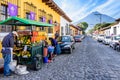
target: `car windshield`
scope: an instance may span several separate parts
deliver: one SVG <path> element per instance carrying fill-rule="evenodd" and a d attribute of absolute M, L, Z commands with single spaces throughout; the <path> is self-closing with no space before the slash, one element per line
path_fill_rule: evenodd
<path fill-rule="evenodd" d="M 99 35 L 100 37 L 104 37 L 104 35 Z"/>
<path fill-rule="evenodd" d="M 120 36 L 116 36 L 115 39 L 116 40 L 120 40 Z"/>
<path fill-rule="evenodd" d="M 73 38 L 80 38 L 82 36 L 76 36 Z"/>
<path fill-rule="evenodd" d="M 110 36 L 106 36 L 106 39 L 110 39 L 111 37 Z"/>
<path fill-rule="evenodd" d="M 70 37 L 68 36 L 62 36 L 62 42 L 70 42 Z"/>

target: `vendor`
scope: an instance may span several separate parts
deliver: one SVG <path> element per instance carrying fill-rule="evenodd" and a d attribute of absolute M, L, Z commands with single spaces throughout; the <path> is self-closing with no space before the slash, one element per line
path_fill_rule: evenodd
<path fill-rule="evenodd" d="M 11 74 L 10 70 L 9 65 L 12 59 L 11 57 L 13 50 L 14 44 L 14 40 L 16 36 L 18 36 L 17 32 L 15 31 L 10 32 L 9 34 L 5 36 L 2 42 L 2 50 L 1 50 L 4 60 L 4 76 L 10 76 Z"/>

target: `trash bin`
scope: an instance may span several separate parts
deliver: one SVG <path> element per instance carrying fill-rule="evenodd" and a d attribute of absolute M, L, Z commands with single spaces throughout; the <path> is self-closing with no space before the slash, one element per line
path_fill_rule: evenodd
<path fill-rule="evenodd" d="M 48 57 L 46 56 L 47 57 L 43 57 L 43 61 L 44 63 L 48 63 Z"/>

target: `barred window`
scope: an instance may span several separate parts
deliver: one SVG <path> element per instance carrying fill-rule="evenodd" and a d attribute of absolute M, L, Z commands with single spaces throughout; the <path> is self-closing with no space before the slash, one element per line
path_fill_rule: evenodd
<path fill-rule="evenodd" d="M 48 33 L 53 33 L 53 28 L 51 27 L 48 28 Z"/>
<path fill-rule="evenodd" d="M 40 31 L 44 31 L 46 29 L 44 27 L 40 27 Z"/>
<path fill-rule="evenodd" d="M 8 9 L 7 5 L 3 5 L 2 3 L 1 7 L 0 12 L 1 13 L 0 20 L 4 20 L 8 18 L 9 17 L 8 13 Z M 8 32 L 12 31 L 12 27 L 7 25 L 8 26 L 2 25 L 0 27 L 0 32 Z"/>
<path fill-rule="evenodd" d="M 30 13 L 26 13 L 26 19 L 30 19 Z"/>

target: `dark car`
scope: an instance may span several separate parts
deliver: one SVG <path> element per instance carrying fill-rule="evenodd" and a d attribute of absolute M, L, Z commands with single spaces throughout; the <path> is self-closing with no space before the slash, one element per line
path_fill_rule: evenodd
<path fill-rule="evenodd" d="M 68 53 L 72 53 L 73 49 L 75 49 L 75 44 L 74 46 L 75 43 L 74 38 L 72 36 L 66 35 L 64 36 L 60 36 L 57 41 L 59 41 L 57 42 L 61 45 L 60 46 L 62 53 L 66 53 L 67 52 Z"/>
<path fill-rule="evenodd" d="M 75 43 L 76 42 L 81 42 L 82 40 L 82 36 L 81 35 L 78 35 L 74 36 Z"/>

